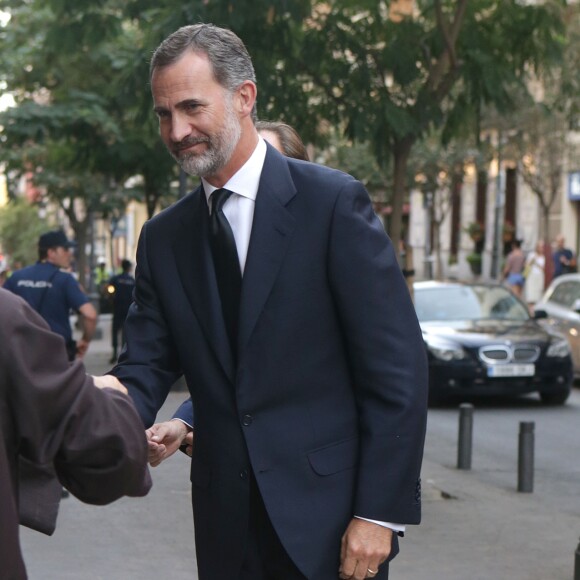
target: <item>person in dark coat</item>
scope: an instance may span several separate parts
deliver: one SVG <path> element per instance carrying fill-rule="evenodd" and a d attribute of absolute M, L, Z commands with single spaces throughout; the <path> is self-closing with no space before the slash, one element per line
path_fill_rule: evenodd
<path fill-rule="evenodd" d="M 121 334 L 121 345 L 125 343 L 124 329 L 124 323 L 130 306 L 133 300 L 133 292 L 135 285 L 135 278 L 132 276 L 131 271 L 133 266 L 131 260 L 123 259 L 121 263 L 122 272 L 109 280 L 108 285 L 108 291 L 111 293 L 113 306 L 112 329 L 112 355 L 110 361 L 111 363 L 116 362 L 118 353 L 118 344 L 119 334 Z"/>
<path fill-rule="evenodd" d="M 93 377 L 87 375 L 80 359 L 70 365 L 62 337 L 50 330 L 46 322 L 21 298 L 0 288 L 0 491 L 0 580 L 25 580 L 26 573 L 19 542 L 19 522 L 49 533 L 53 530 L 63 485 L 81 501 L 92 504 L 107 504 L 123 496 L 143 496 L 150 490 L 151 482 L 147 466 L 147 444 L 140 419 L 123 386 L 111 376 Z M 50 465 L 60 481 L 29 479 L 35 465 L 41 468 Z M 23 465 L 28 478 L 21 486 Z M 28 515 L 33 521 L 22 521 Z"/>
<path fill-rule="evenodd" d="M 421 511 L 420 476 L 427 412 L 427 358 L 419 324 L 392 244 L 375 214 L 366 188 L 352 176 L 312 163 L 283 156 L 259 136 L 254 123 L 257 92 L 253 65 L 245 47 L 235 33 L 212 25 L 201 24 L 180 28 L 160 45 L 151 60 L 151 87 L 162 140 L 186 172 L 201 176 L 203 185 L 144 224 L 138 245 L 135 295 L 125 324 L 126 344 L 112 373 L 127 387 L 147 428 L 152 425 L 174 382 L 184 376 L 192 398 L 194 436 L 191 475 L 199 580 L 221 580 L 387 578 L 390 559 L 397 553 L 397 534 L 408 524 L 419 524 Z"/>

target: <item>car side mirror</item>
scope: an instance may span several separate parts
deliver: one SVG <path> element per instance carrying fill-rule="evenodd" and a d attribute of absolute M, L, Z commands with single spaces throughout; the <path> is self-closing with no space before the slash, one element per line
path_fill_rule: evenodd
<path fill-rule="evenodd" d="M 575 312 L 580 314 L 580 299 L 576 299 L 573 304 L 572 309 Z"/>
<path fill-rule="evenodd" d="M 543 319 L 547 319 L 548 317 L 547 311 L 540 309 L 534 311 L 534 319 L 536 320 Z"/>

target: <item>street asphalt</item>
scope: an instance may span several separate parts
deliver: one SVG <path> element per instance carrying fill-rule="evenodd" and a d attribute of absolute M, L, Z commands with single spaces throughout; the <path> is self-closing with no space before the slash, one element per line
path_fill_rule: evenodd
<path fill-rule="evenodd" d="M 481 481 L 476 470 L 457 470 L 455 454 L 444 465 L 429 458 L 439 443 L 428 432 L 422 473 L 423 493 L 423 524 L 409 527 L 401 544 L 401 554 L 391 563 L 391 580 L 574 580 L 575 553 L 580 535 L 580 483 L 577 503 L 565 511 L 556 512 L 545 496 L 549 491 L 522 493 Z M 153 489 L 146 498 L 124 499 L 105 507 L 87 506 L 72 497 L 62 500 L 56 532 L 51 538 L 21 527 L 21 540 L 30 580 L 188 580 L 197 579 L 190 497 L 188 459 L 180 452 L 153 470 Z M 110 366 L 110 320 L 104 315 L 99 324 L 103 337 L 92 342 L 86 361 L 88 372 L 102 375 Z M 171 392 L 157 419 L 166 420 L 187 394 L 177 390 Z"/>

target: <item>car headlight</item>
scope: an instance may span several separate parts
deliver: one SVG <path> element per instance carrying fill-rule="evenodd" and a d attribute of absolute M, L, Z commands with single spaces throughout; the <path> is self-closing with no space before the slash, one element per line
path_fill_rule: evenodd
<path fill-rule="evenodd" d="M 430 338 L 426 340 L 427 347 L 430 353 L 436 358 L 443 361 L 461 360 L 465 358 L 466 354 L 464 350 L 461 346 L 454 343 L 441 340 L 437 340 Z"/>
<path fill-rule="evenodd" d="M 555 338 L 551 343 L 547 351 L 547 357 L 558 357 L 563 358 L 571 354 L 571 352 L 569 344 L 567 340 L 563 338 Z"/>

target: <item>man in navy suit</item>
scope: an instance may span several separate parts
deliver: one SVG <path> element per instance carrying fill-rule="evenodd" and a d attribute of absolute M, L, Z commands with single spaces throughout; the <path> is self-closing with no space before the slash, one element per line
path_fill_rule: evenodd
<path fill-rule="evenodd" d="M 396 532 L 420 521 L 420 470 L 426 423 L 427 371 L 425 351 L 418 323 L 394 250 L 361 183 L 341 172 L 282 156 L 260 138 L 255 129 L 257 88 L 251 60 L 241 40 L 230 31 L 201 23 L 179 29 L 160 44 L 151 61 L 151 81 L 154 104 L 163 141 L 184 170 L 202 178 L 202 186 L 145 224 L 138 246 L 135 299 L 126 322 L 126 345 L 113 372 L 128 388 L 146 426 L 151 426 L 173 383 L 184 374 L 193 402 L 194 440 L 191 471 L 198 568 L 200 580 L 388 578 L 388 562 L 397 552 Z M 237 317 L 232 328 L 219 261 L 210 240 L 220 211 L 231 227 L 242 277 Z M 153 445 L 179 446 L 188 430 L 180 420 L 149 430 Z M 214 203 L 222 188 L 232 192 L 223 206 Z"/>

